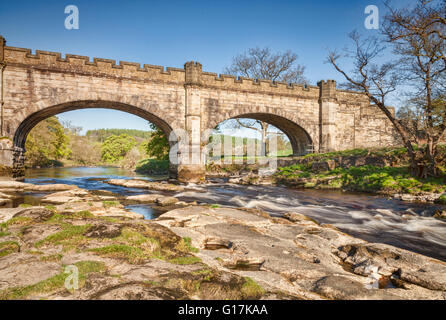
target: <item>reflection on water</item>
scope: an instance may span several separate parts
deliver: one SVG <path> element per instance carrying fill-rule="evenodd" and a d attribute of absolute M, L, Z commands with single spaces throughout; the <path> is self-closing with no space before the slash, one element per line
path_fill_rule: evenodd
<path fill-rule="evenodd" d="M 203 185 L 190 185 L 185 191 L 177 193 L 169 193 L 184 201 L 194 201 L 215 204 L 253 208 L 258 208 L 275 215 L 279 216 L 286 212 L 295 211 L 306 215 L 322 223 L 328 223 L 353 236 L 372 242 L 386 243 L 446 261 L 446 222 L 431 217 L 436 210 L 441 209 L 446 210 L 446 206 L 412 203 L 365 194 L 344 193 L 339 191 L 303 190 L 297 190 L 279 187 L 263 186 L 242 186 L 220 182 Z M 107 190 L 121 195 L 142 194 L 148 190 L 114 186 L 104 183 L 104 179 L 119 178 L 123 179 L 135 177 L 152 180 L 162 178 L 142 176 L 130 171 L 118 168 L 106 167 L 96 167 L 92 168 L 60 168 L 28 170 L 26 174 L 26 182 L 39 184 L 62 183 L 75 185 L 88 190 Z M 125 207 L 132 211 L 143 214 L 148 219 L 153 219 L 160 214 L 147 205 L 132 205 Z M 39 195 L 29 193 L 25 196 L 31 201 L 38 200 Z"/>

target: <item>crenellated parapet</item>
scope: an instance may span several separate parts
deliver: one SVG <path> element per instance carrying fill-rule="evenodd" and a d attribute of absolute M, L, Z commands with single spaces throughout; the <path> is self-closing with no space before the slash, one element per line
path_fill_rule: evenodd
<path fill-rule="evenodd" d="M 232 90 L 256 93 L 295 96 L 312 99 L 319 94 L 319 86 L 314 86 L 276 81 L 252 79 L 248 78 L 202 71 L 202 65 L 198 62 L 187 62 L 183 69 L 146 64 L 122 61 L 117 62 L 111 59 L 95 58 L 91 59 L 86 56 L 67 54 L 63 57 L 61 53 L 38 50 L 33 54 L 31 49 L 5 46 L 4 51 L 4 59 L 8 65 L 30 68 L 37 70 L 59 72 L 108 77 L 145 81 L 160 81 L 168 83 L 186 84 L 191 83 L 214 89 Z"/>

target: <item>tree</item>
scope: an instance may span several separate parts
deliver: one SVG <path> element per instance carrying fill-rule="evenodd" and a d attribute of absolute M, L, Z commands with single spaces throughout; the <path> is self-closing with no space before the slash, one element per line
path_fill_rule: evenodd
<path fill-rule="evenodd" d="M 65 132 L 64 128 L 60 123 L 56 117 L 50 117 L 37 124 L 29 133 L 25 144 L 27 165 L 32 166 L 49 166 L 63 158 L 69 156 L 72 150 L 68 147 L 69 139 Z"/>
<path fill-rule="evenodd" d="M 169 142 L 164 132 L 155 125 L 151 123 L 149 125 L 153 131 L 149 140 L 146 146 L 146 152 L 150 158 L 151 157 L 155 158 L 158 160 L 169 160 Z"/>
<path fill-rule="evenodd" d="M 342 68 L 339 63 L 340 54 L 335 51 L 329 51 L 328 62 L 347 79 L 346 87 L 363 92 L 387 117 L 395 128 L 408 152 L 410 159 L 410 173 L 421 177 L 434 176 L 438 174 L 436 163 L 437 147 L 445 133 L 446 118 L 444 112 L 440 112 L 440 117 L 435 120 L 434 111 L 443 109 L 434 107 L 434 97 L 440 98 L 446 68 L 445 47 L 445 4 L 441 1 L 420 1 L 412 8 L 394 9 L 388 4 L 389 14 L 385 17 L 381 37 L 372 37 L 364 40 L 356 31 L 349 34 L 354 44 L 353 50 L 345 50 L 345 56 L 353 61 L 353 70 L 349 73 Z M 411 102 L 418 119 L 413 119 L 409 121 L 395 117 L 388 108 L 388 97 L 399 89 L 401 94 L 402 87 L 410 88 L 413 98 Z M 413 125 L 417 125 L 417 134 L 419 126 L 426 138 L 426 145 L 417 152 L 412 144 L 419 141 L 414 138 Z M 394 61 L 379 64 L 375 61 L 381 58 L 385 48 L 385 42 L 393 46 Z"/>
<path fill-rule="evenodd" d="M 260 79 L 276 81 L 281 81 L 289 83 L 305 83 L 306 81 L 303 75 L 305 68 L 304 66 L 297 64 L 298 55 L 290 51 L 282 52 L 272 52 L 270 48 L 261 48 L 257 47 L 248 49 L 248 51 L 233 58 L 231 66 L 226 68 L 224 72 L 228 74 L 255 79 Z M 257 131 L 261 134 L 262 148 L 261 155 L 267 155 L 267 144 L 268 136 L 272 134 L 278 134 L 278 131 L 268 131 L 270 125 L 266 122 L 258 120 L 238 119 L 234 119 L 231 124 L 234 129 L 245 128 Z"/>
<path fill-rule="evenodd" d="M 122 160 L 127 154 L 136 144 L 136 142 L 134 138 L 126 134 L 122 134 L 118 136 L 114 135 L 107 138 L 102 145 L 101 150 L 101 159 L 105 162 L 111 164 L 115 163 Z"/>

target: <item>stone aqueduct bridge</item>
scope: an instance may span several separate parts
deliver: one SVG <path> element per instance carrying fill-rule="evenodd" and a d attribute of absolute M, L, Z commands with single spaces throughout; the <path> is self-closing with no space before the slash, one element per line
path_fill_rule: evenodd
<path fill-rule="evenodd" d="M 0 94 L 1 110 L 0 129 L 2 138 L 0 142 L 0 163 L 5 171 L 17 176 L 23 175 L 24 150 L 27 134 L 39 121 L 62 112 L 85 108 L 112 108 L 132 113 L 154 123 L 168 134 L 182 129 L 190 135 L 190 153 L 201 151 L 200 135 L 208 129 L 212 129 L 222 121 L 232 118 L 250 118 L 265 121 L 282 130 L 290 139 L 294 154 L 303 154 L 310 146 L 317 152 L 333 151 L 361 147 L 376 147 L 394 144 L 394 134 L 391 124 L 375 106 L 371 106 L 367 97 L 359 93 L 337 89 L 335 80 L 320 81 L 317 86 L 307 86 L 222 75 L 203 71 L 200 63 L 188 62 L 181 69 L 126 62 L 116 64 L 114 60 L 95 58 L 91 61 L 88 57 L 68 54 L 63 58 L 60 53 L 37 51 L 33 55 L 30 49 L 26 49 L 6 46 L 6 41 L 0 35 Z M 192 181 L 204 176 L 204 160 L 196 164 L 184 164 L 173 166 L 172 171 L 177 173 L 179 179 Z"/>

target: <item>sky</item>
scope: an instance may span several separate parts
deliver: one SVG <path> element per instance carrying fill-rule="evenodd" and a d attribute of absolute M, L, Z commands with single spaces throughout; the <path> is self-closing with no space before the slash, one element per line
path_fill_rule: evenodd
<path fill-rule="evenodd" d="M 275 51 L 291 50 L 299 55 L 298 63 L 306 67 L 305 76 L 312 85 L 323 79 L 333 79 L 342 82 L 340 75 L 329 65 L 324 63 L 329 49 L 343 49 L 348 42 L 347 34 L 355 29 L 366 36 L 377 34 L 379 30 L 369 30 L 364 27 L 364 21 L 368 15 L 363 12 L 368 5 L 376 5 L 380 11 L 380 18 L 385 14 L 385 7 L 382 0 L 321 0 L 317 1 L 283 0 L 193 1 L 161 0 L 131 1 L 97 0 L 93 1 L 69 0 L 12 1 L 0 0 L 0 34 L 5 37 L 9 46 L 21 47 L 66 53 L 141 63 L 182 68 L 185 62 L 192 60 L 201 62 L 204 71 L 222 73 L 225 67 L 229 66 L 233 57 L 252 47 L 269 47 Z M 130 128 L 147 130 L 147 121 L 130 114 L 112 110 L 91 109 L 74 111 L 58 115 L 60 119 L 81 127 L 85 130 L 99 128 Z M 79 30 L 66 30 L 64 23 L 67 16 L 64 11 L 67 5 L 76 5 L 79 10 Z M 408 4 L 410 0 L 393 0 L 397 6 Z"/>

